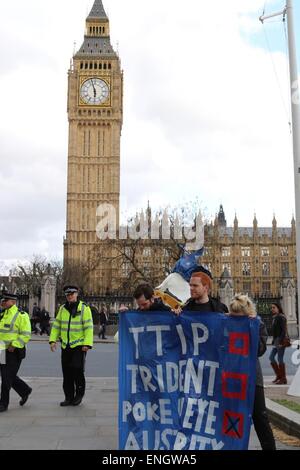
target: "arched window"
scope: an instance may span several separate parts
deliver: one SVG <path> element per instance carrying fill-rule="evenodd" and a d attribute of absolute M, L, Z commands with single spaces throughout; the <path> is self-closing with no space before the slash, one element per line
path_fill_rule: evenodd
<path fill-rule="evenodd" d="M 103 67 L 105 71 L 107 69 L 107 65 L 108 64 L 104 63 L 104 67 Z"/>
<path fill-rule="evenodd" d="M 99 64 L 99 69 L 102 70 L 102 63 Z"/>
<path fill-rule="evenodd" d="M 93 67 L 93 63 L 91 62 L 89 66 L 90 69 L 94 68 Z M 91 52 L 92 52 L 92 51 L 91 50 Z"/>
<path fill-rule="evenodd" d="M 108 64 L 108 69 L 111 69 L 111 63 Z"/>

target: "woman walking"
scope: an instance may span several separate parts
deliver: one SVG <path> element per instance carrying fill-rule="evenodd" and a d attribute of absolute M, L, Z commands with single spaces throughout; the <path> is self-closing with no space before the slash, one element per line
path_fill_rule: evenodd
<path fill-rule="evenodd" d="M 281 306 L 279 303 L 273 303 L 271 306 L 271 311 L 273 316 L 272 329 L 273 340 L 272 342 L 273 348 L 269 357 L 271 365 L 276 375 L 275 380 L 272 382 L 279 385 L 282 384 L 287 384 L 285 364 L 284 361 L 285 346 L 283 344 L 284 339 L 287 335 L 287 321 Z M 276 360 L 276 356 L 278 357 L 278 364 Z"/>

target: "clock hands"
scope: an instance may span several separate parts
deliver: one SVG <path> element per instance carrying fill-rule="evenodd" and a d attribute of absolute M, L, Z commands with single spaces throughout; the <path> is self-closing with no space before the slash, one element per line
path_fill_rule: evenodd
<path fill-rule="evenodd" d="M 83 101 L 87 104 L 94 105 L 100 105 L 107 101 L 109 94 L 109 87 L 107 83 L 99 78 L 95 78 L 90 78 L 83 82 L 80 89 L 80 93 Z"/>
<path fill-rule="evenodd" d="M 94 94 L 94 98 L 96 98 L 97 92 L 93 81 L 91 78 L 92 87 L 93 85 Z"/>

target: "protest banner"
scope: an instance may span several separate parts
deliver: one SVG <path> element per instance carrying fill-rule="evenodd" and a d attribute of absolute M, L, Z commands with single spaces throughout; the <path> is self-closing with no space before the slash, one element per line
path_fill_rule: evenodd
<path fill-rule="evenodd" d="M 218 313 L 184 312 L 178 317 L 168 312 L 127 312 L 120 315 L 119 338 L 119 448 L 125 450 L 243 450 L 248 448 L 255 388 L 258 342 L 259 320 L 242 317 L 231 317 Z"/>

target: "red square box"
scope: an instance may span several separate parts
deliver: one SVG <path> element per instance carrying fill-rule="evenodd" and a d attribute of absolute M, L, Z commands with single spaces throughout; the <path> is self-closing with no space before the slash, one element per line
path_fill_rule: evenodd
<path fill-rule="evenodd" d="M 247 356 L 249 355 L 249 345 L 250 341 L 248 333 L 240 333 L 233 332 L 229 333 L 229 353 L 238 355 Z M 242 340 L 242 347 L 236 347 L 236 344 L 237 340 Z"/>
<path fill-rule="evenodd" d="M 224 412 L 222 433 L 224 434 L 224 435 L 232 437 L 236 439 L 241 439 L 243 438 L 244 430 L 244 415 L 240 413 L 233 412 L 228 410 L 225 410 Z"/>
<path fill-rule="evenodd" d="M 246 398 L 247 391 L 248 375 L 246 374 L 242 374 L 230 372 L 222 372 L 222 393 L 223 397 L 227 398 L 245 400 Z M 229 392 L 227 389 L 228 379 L 232 379 L 238 381 L 240 384 L 240 391 L 234 392 Z"/>

